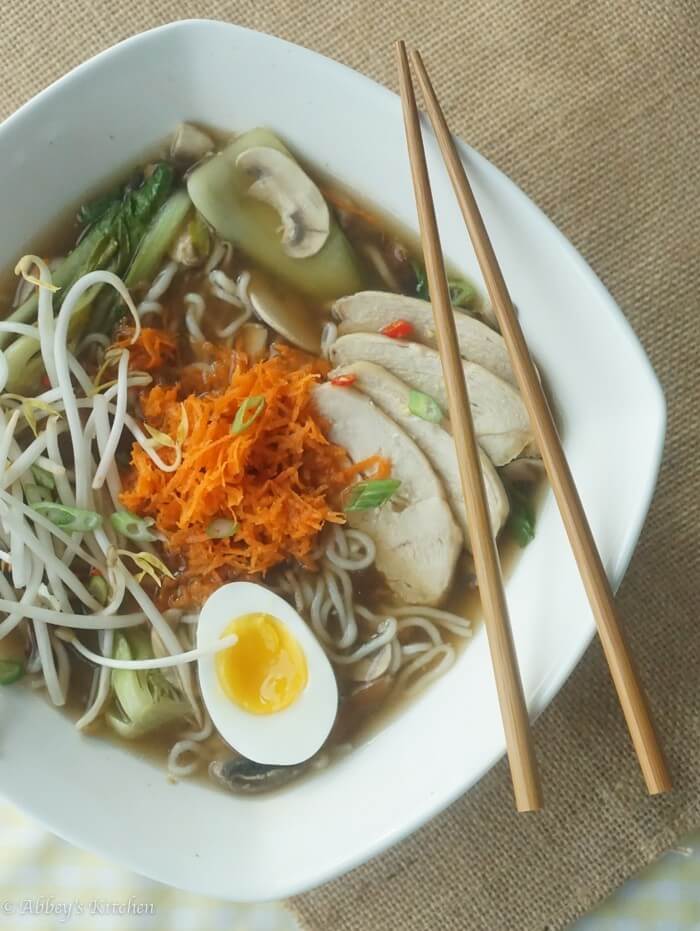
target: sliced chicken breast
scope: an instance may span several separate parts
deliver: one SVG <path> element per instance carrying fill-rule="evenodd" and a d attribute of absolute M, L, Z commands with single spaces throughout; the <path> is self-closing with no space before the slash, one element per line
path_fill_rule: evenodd
<path fill-rule="evenodd" d="M 351 374 L 355 376 L 355 386 L 370 398 L 405 431 L 426 456 L 443 483 L 448 501 L 463 532 L 466 546 L 471 550 L 466 509 L 462 490 L 456 451 L 452 437 L 440 424 L 427 421 L 411 413 L 409 406 L 410 387 L 385 369 L 373 363 L 357 362 L 335 370 L 332 375 Z M 497 535 L 507 519 L 509 508 L 508 498 L 500 478 L 492 462 L 481 449 L 480 456 L 493 535 Z"/>
<path fill-rule="evenodd" d="M 397 319 L 405 320 L 413 326 L 415 340 L 432 348 L 437 348 L 432 308 L 429 302 L 399 294 L 375 291 L 364 291 L 341 298 L 333 304 L 333 314 L 338 323 L 339 335 L 358 332 L 378 332 Z M 505 343 L 501 335 L 479 320 L 457 310 L 454 315 L 459 346 L 462 357 L 480 365 L 511 384 L 516 385 Z"/>
<path fill-rule="evenodd" d="M 393 497 L 381 507 L 364 511 L 350 511 L 347 515 L 350 526 L 368 533 L 375 542 L 377 550 L 375 564 L 396 596 L 405 603 L 435 605 L 440 603 L 449 590 L 458 556 L 462 548 L 462 535 L 449 507 L 442 484 L 424 454 L 402 429 L 365 395 L 351 388 L 337 387 L 327 383 L 314 389 L 314 400 L 318 410 L 328 423 L 328 434 L 331 441 L 344 447 L 353 461 L 359 461 L 376 454 L 390 458 L 392 465 L 392 476 L 400 480 L 401 486 Z"/>
<path fill-rule="evenodd" d="M 465 373 L 476 434 L 482 447 L 496 466 L 501 466 L 517 457 L 532 439 L 528 416 L 519 393 L 514 387 L 476 363 L 464 361 L 463 368 Z M 370 361 L 382 366 L 410 386 L 431 396 L 447 412 L 447 399 L 440 357 L 436 350 L 417 343 L 400 341 L 379 334 L 360 332 L 339 337 L 330 348 L 330 359 L 334 366 L 346 365 L 359 361 Z"/>

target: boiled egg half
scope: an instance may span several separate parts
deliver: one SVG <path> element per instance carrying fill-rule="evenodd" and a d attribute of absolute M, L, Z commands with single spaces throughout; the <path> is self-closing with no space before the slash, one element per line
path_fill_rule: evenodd
<path fill-rule="evenodd" d="M 201 657 L 198 663 L 199 680 L 203 701 L 218 732 L 235 750 L 254 762 L 273 765 L 292 765 L 308 759 L 323 745 L 335 720 L 338 703 L 337 683 L 329 661 L 311 630 L 293 607 L 280 596 L 260 585 L 248 582 L 234 582 L 221 587 L 211 595 L 202 608 L 197 626 L 197 647 L 211 651 L 220 639 L 233 634 L 238 638 L 234 645 Z"/>

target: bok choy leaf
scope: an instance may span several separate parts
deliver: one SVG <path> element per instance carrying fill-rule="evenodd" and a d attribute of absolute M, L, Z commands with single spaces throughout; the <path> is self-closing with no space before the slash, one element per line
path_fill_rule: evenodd
<path fill-rule="evenodd" d="M 114 696 L 113 705 L 106 717 L 111 728 L 123 738 L 134 739 L 183 719 L 191 713 L 191 705 L 165 676 L 161 670 L 112 670 L 111 679 Z M 113 658 L 131 660 L 152 658 L 154 655 L 149 636 L 144 629 L 133 629 L 128 634 L 116 633 Z"/>

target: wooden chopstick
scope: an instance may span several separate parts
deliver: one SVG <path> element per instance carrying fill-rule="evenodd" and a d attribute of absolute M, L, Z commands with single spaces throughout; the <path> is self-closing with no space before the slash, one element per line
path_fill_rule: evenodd
<path fill-rule="evenodd" d="M 624 636 L 614 603 L 614 597 L 562 447 L 550 408 L 532 360 L 506 285 L 468 179 L 420 54 L 415 49 L 411 56 L 429 115 L 464 218 L 533 428 L 543 460 L 596 621 L 599 635 L 648 791 L 651 795 L 662 793 L 671 789 L 671 780 L 646 699 Z"/>
<path fill-rule="evenodd" d="M 397 48 L 404 119 L 423 249 L 436 329 L 436 336 L 445 379 L 449 408 L 468 520 L 476 573 L 481 597 L 504 730 L 517 811 L 538 810 L 543 806 L 526 705 L 518 669 L 501 574 L 498 552 L 491 528 L 484 484 L 464 373 L 460 356 L 424 152 L 417 107 L 404 42 L 397 42 Z"/>

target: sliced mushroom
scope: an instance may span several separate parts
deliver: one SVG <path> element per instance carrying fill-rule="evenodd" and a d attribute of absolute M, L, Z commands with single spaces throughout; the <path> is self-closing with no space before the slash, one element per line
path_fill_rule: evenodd
<path fill-rule="evenodd" d="M 177 128 L 172 139 L 170 152 L 173 160 L 182 164 L 192 165 L 214 150 L 215 146 L 210 136 L 189 123 L 182 123 Z"/>
<path fill-rule="evenodd" d="M 236 167 L 254 179 L 248 190 L 248 195 L 269 204 L 279 213 L 282 224 L 282 245 L 285 252 L 293 258 L 306 258 L 317 254 L 327 241 L 330 230 L 330 214 L 327 203 L 316 185 L 293 159 L 277 149 L 264 146 L 256 146 L 242 152 L 236 159 Z"/>
<path fill-rule="evenodd" d="M 375 565 L 394 594 L 405 603 L 433 605 L 440 603 L 450 588 L 457 559 L 464 540 L 446 499 L 443 486 L 426 457 L 406 433 L 365 395 L 353 389 L 325 383 L 314 389 L 314 401 L 320 413 L 329 424 L 328 436 L 331 441 L 344 447 L 353 461 L 359 462 L 377 453 L 391 461 L 392 477 L 402 482 L 395 496 L 379 508 L 348 511 L 347 516 L 349 525 L 370 534 L 376 545 Z"/>
<path fill-rule="evenodd" d="M 392 649 L 390 644 L 385 644 L 383 647 L 371 654 L 357 661 L 352 667 L 350 671 L 350 678 L 356 682 L 370 682 L 379 678 L 385 674 L 389 668 L 392 657 Z"/>
<path fill-rule="evenodd" d="M 238 334 L 236 342 L 236 348 L 245 353 L 250 362 L 254 363 L 260 360 L 266 355 L 268 339 L 268 331 L 266 327 L 260 324 L 252 323 L 246 323 L 241 328 Z"/>
<path fill-rule="evenodd" d="M 377 291 L 366 291 L 340 298 L 333 306 L 333 316 L 339 322 L 338 330 L 340 335 L 357 332 L 378 332 L 397 319 L 405 320 L 412 325 L 415 340 L 433 348 L 437 346 L 432 308 L 429 302 L 404 295 Z M 512 384 L 516 383 L 503 337 L 497 332 L 479 320 L 465 313 L 457 311 L 454 316 L 461 357 L 480 365 Z"/>
<path fill-rule="evenodd" d="M 348 374 L 355 377 L 354 386 L 370 398 L 402 427 L 424 453 L 443 482 L 448 500 L 455 516 L 463 531 L 467 547 L 471 550 L 467 517 L 456 452 L 453 438 L 441 424 L 427 421 L 412 413 L 409 408 L 411 390 L 408 385 L 379 365 L 362 361 L 333 370 L 332 376 Z M 485 452 L 480 449 L 480 458 L 493 534 L 497 535 L 506 521 L 509 511 L 509 504 L 507 495 L 497 471 Z"/>
<path fill-rule="evenodd" d="M 353 248 L 331 213 L 328 238 L 320 252 L 301 261 L 287 254 L 280 239 L 278 211 L 249 196 L 251 177 L 237 167 L 237 158 L 253 148 L 273 148 L 289 159 L 294 157 L 273 133 L 266 129 L 258 128 L 244 133 L 215 155 L 203 161 L 187 178 L 187 191 L 195 207 L 220 238 L 242 249 L 248 257 L 289 286 L 320 301 L 332 300 L 343 294 L 354 293 L 363 287 L 364 274 Z"/>
<path fill-rule="evenodd" d="M 311 761 L 307 760 L 300 764 L 287 766 L 280 766 L 261 764 L 251 761 L 244 757 L 238 756 L 225 761 L 215 761 L 210 764 L 209 771 L 214 778 L 231 791 L 240 794 L 257 794 L 274 790 L 282 787 L 292 781 L 309 768 Z"/>
<path fill-rule="evenodd" d="M 252 271 L 248 289 L 248 295 L 254 310 L 261 320 L 294 345 L 306 351 L 317 355 L 320 353 L 321 341 L 322 320 L 316 312 L 308 307 L 303 298 L 284 290 L 261 274 Z"/>
<path fill-rule="evenodd" d="M 532 439 L 528 416 L 519 392 L 511 385 L 476 363 L 463 361 L 475 430 L 481 445 L 496 466 L 503 465 L 519 455 Z M 385 368 L 411 387 L 423 392 L 436 400 L 443 410 L 447 410 L 447 398 L 440 357 L 437 351 L 418 343 L 396 340 L 377 333 L 358 332 L 342 336 L 329 348 L 330 361 L 335 365 L 345 365 L 359 361 L 371 361 Z"/>

